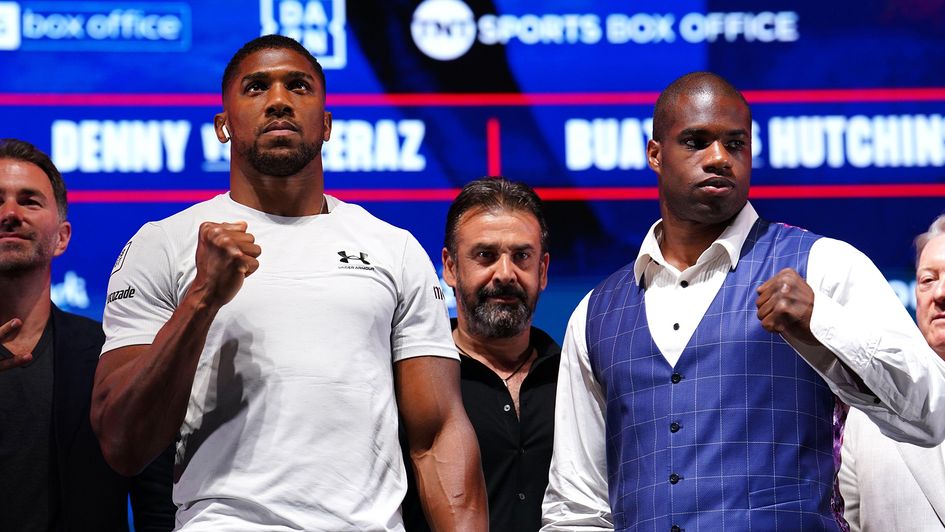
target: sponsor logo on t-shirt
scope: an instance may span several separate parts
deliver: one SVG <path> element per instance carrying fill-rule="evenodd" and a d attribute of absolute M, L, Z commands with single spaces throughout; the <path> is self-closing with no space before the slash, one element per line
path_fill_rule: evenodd
<path fill-rule="evenodd" d="M 135 288 L 129 286 L 128 288 L 120 290 L 115 291 L 108 294 L 106 303 L 111 303 L 114 301 L 124 299 L 129 299 L 133 298 L 136 292 Z"/>
<path fill-rule="evenodd" d="M 124 247 L 117 258 L 112 270 L 111 274 L 113 274 L 120 270 L 123 265 L 124 260 L 131 245 L 133 241 L 129 241 Z"/>
<path fill-rule="evenodd" d="M 345 264 L 338 266 L 339 269 L 350 269 L 371 270 L 375 269 L 368 260 L 368 254 L 362 251 L 355 254 L 350 254 L 345 250 L 340 250 L 336 253 L 342 258 L 338 261 Z M 359 262 L 362 264 L 360 265 L 352 264 L 352 261 Z"/>

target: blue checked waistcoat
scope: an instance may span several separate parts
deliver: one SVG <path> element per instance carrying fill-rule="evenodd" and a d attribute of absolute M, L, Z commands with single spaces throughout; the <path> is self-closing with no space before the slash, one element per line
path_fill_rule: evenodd
<path fill-rule="evenodd" d="M 663 531 L 783 530 L 846 530 L 842 515 L 843 503 L 835 486 L 840 437 L 847 407 L 837 400 L 821 377 L 779 336 L 763 330 L 757 317 L 756 288 L 783 268 L 791 267 L 805 278 L 809 250 L 819 236 L 797 228 L 758 220 L 749 232 L 736 267 L 727 277 L 674 368 L 670 366 L 648 332 L 643 289 L 635 282 L 632 263 L 611 276 L 592 292 L 587 315 L 587 345 L 592 369 L 606 396 L 606 445 L 610 503 L 616 530 Z"/>

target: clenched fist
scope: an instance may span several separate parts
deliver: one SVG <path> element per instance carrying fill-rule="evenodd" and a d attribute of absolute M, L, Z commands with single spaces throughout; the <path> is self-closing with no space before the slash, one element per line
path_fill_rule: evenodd
<path fill-rule="evenodd" d="M 763 284 L 757 290 L 758 296 L 756 303 L 758 310 L 757 316 L 766 330 L 799 340 L 808 344 L 815 345 L 819 343 L 810 331 L 810 322 L 813 310 L 814 292 L 804 279 L 793 269 L 785 268 Z"/>
<path fill-rule="evenodd" d="M 222 306 L 232 300 L 242 286 L 244 279 L 258 269 L 259 263 L 257 259 L 261 253 L 261 248 L 255 242 L 254 236 L 247 232 L 247 222 L 240 221 L 233 223 L 222 223 L 204 222 L 200 226 L 196 251 L 196 277 L 190 289 L 203 291 L 203 300 L 212 305 Z"/>

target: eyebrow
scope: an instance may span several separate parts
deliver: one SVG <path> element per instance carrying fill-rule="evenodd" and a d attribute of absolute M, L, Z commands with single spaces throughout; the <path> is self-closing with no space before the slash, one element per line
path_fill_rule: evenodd
<path fill-rule="evenodd" d="M 488 250 L 499 249 L 500 245 L 495 243 L 481 242 L 476 242 L 471 245 L 471 250 L 475 251 L 487 249 Z M 536 249 L 535 245 L 528 243 L 521 244 L 514 244 L 508 247 L 513 251 L 526 251 Z"/>
<path fill-rule="evenodd" d="M 689 128 L 682 130 L 679 134 L 680 137 L 694 135 L 705 135 L 712 134 L 712 132 L 705 128 Z M 737 136 L 749 136 L 748 131 L 740 127 L 739 129 L 729 130 L 723 133 L 723 135 L 732 137 Z"/>
<path fill-rule="evenodd" d="M 32 188 L 21 188 L 16 191 L 16 196 L 37 196 L 45 199 L 46 196 L 41 190 Z"/>
<path fill-rule="evenodd" d="M 254 72 L 247 75 L 242 78 L 243 83 L 254 81 L 267 81 L 273 77 L 270 72 Z M 289 71 L 283 76 L 289 79 L 299 79 L 314 80 L 313 76 L 303 71 Z"/>

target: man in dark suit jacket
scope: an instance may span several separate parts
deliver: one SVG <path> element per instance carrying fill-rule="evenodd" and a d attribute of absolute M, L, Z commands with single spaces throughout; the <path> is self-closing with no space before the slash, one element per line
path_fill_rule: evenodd
<path fill-rule="evenodd" d="M 94 373 L 104 338 L 100 323 L 61 311 L 50 300 L 50 260 L 66 251 L 72 229 L 66 218 L 66 192 L 61 175 L 46 155 L 28 143 L 7 138 L 0 141 L 0 336 L 0 494 L 0 530 L 21 531 L 73 530 L 78 531 L 128 531 L 127 502 L 130 492 L 134 513 L 135 527 L 139 532 L 172 530 L 175 509 L 171 499 L 173 457 L 170 449 L 137 477 L 125 479 L 106 465 L 88 418 Z"/>

